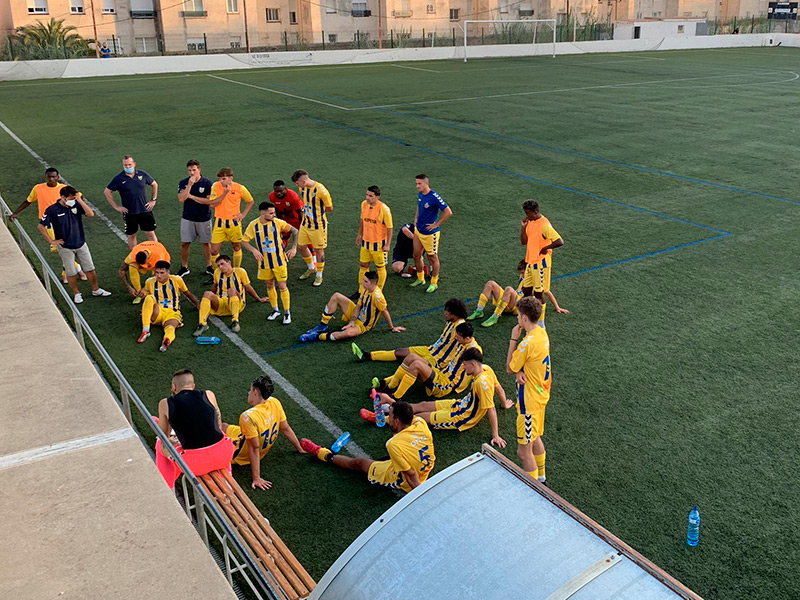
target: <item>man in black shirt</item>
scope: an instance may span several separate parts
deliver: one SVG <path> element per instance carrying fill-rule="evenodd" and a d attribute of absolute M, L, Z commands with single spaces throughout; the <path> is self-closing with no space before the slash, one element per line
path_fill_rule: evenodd
<path fill-rule="evenodd" d="M 392 263 L 392 270 L 396 273 L 408 278 L 413 277 L 410 272 L 404 273 L 407 264 L 413 257 L 413 244 L 415 228 L 414 224 L 410 223 L 405 223 L 402 227 L 397 235 L 396 243 L 393 250 Z"/>
<path fill-rule="evenodd" d="M 176 272 L 178 276 L 183 277 L 190 273 L 188 262 L 191 243 L 199 238 L 206 265 L 206 273 L 209 277 L 213 276 L 214 270 L 211 260 L 210 244 L 212 235 L 212 217 L 209 197 L 211 192 L 212 181 L 202 176 L 199 161 L 192 159 L 187 162 L 188 177 L 179 182 L 178 201 L 184 205 L 180 228 L 181 244 L 181 268 Z"/>

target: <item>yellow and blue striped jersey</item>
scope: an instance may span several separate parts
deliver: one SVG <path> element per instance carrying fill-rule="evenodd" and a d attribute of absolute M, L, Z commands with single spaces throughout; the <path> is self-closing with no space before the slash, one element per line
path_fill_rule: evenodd
<path fill-rule="evenodd" d="M 252 221 L 247 227 L 242 240 L 248 243 L 255 239 L 255 244 L 263 257 L 258 266 L 262 269 L 272 269 L 280 267 L 286 264 L 287 260 L 284 252 L 281 233 L 291 231 L 291 226 L 287 222 L 277 218 L 263 223 L 260 218 Z"/>
<path fill-rule="evenodd" d="M 326 187 L 317 181 L 313 188 L 300 188 L 300 196 L 304 204 L 302 227 L 315 230 L 326 229 L 327 225 L 327 216 L 325 210 L 326 207 L 332 207 L 332 199 Z"/>
<path fill-rule="evenodd" d="M 491 367 L 484 365 L 483 371 L 473 378 L 468 392 L 452 410 L 451 415 L 453 422 L 458 430 L 462 431 L 473 427 L 482 420 L 488 410 L 494 407 L 494 398 L 496 386 L 499 385 L 496 375 Z"/>
<path fill-rule="evenodd" d="M 455 321 L 447 323 L 442 333 L 435 343 L 427 347 L 437 366 L 442 366 L 448 364 L 456 347 L 462 345 L 455 339 L 455 330 L 458 325 L 465 322 L 464 319 L 458 319 Z"/>
<path fill-rule="evenodd" d="M 223 274 L 219 268 L 215 269 L 213 276 L 214 282 L 217 288 L 217 295 L 220 297 L 229 297 L 229 290 L 235 290 L 243 303 L 246 297 L 245 286 L 250 284 L 250 280 L 248 275 L 244 269 L 240 267 L 232 268 L 232 272 L 228 275 Z"/>
<path fill-rule="evenodd" d="M 359 314 L 356 318 L 363 323 L 366 330 L 372 329 L 377 322 L 381 314 L 388 306 L 380 288 L 376 287 L 373 291 L 369 292 L 365 290 L 361 294 L 358 302 L 361 308 Z"/>
<path fill-rule="evenodd" d="M 441 369 L 443 373 L 452 384 L 452 388 L 460 392 L 467 387 L 469 379 L 464 368 L 461 358 L 465 350 L 469 348 L 476 348 L 482 352 L 482 348 L 473 337 L 471 342 L 466 345 L 457 343 L 457 346 L 449 363 Z"/>
<path fill-rule="evenodd" d="M 180 310 L 180 296 L 181 292 L 186 292 L 188 289 L 182 278 L 176 275 L 169 275 L 167 281 L 163 283 L 157 281 L 155 276 L 148 278 L 144 285 L 147 293 L 154 296 L 158 305 L 163 308 L 178 311 Z"/>

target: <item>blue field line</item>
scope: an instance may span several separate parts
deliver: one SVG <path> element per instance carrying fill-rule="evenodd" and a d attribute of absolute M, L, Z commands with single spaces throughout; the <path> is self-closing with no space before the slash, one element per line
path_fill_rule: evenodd
<path fill-rule="evenodd" d="M 634 256 L 560 275 L 552 278 L 552 282 L 580 275 L 594 272 L 600 270 L 656 256 L 666 253 L 724 238 L 733 235 L 728 232 L 724 232 L 718 235 L 672 246 L 670 247 Z M 439 306 L 407 315 L 394 319 L 394 323 L 404 322 L 409 320 L 439 312 L 443 310 L 443 306 Z M 265 357 L 308 346 L 308 343 L 298 343 L 262 353 L 262 356 Z M 477 303 L 478 297 L 465 301 L 468 304 Z"/>
<path fill-rule="evenodd" d="M 692 222 L 687 220 L 608 198 L 592 193 L 550 182 L 497 167 L 481 163 L 468 159 L 452 155 L 371 132 L 347 125 L 258 101 L 253 101 L 253 104 L 267 107 L 275 110 L 349 131 L 419 151 L 476 167 L 500 173 L 571 193 L 587 197 L 658 217 L 720 234 L 730 233 L 723 230 L 713 227 Z"/>
<path fill-rule="evenodd" d="M 497 134 L 428 117 L 386 108 L 376 108 L 376 110 L 404 117 L 420 120 L 424 122 L 502 141 L 506 141 L 540 149 L 591 160 L 638 171 L 733 192 L 796 205 L 800 205 L 799 201 L 700 179 L 602 157 L 590 154 L 549 145 Z M 283 85 L 269 82 L 274 87 L 368 108 L 369 104 Z"/>

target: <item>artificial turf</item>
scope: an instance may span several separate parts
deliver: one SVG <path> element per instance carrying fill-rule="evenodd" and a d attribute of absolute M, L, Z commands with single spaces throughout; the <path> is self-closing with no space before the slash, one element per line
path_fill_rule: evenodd
<path fill-rule="evenodd" d="M 127 152 L 159 181 L 158 234 L 178 261 L 180 207 L 175 197 L 187 158 L 198 158 L 210 178 L 224 165 L 262 201 L 275 180 L 303 167 L 330 189 L 333 200 L 324 286 L 296 281 L 304 266 L 298 258 L 290 266 L 293 324 L 267 323 L 268 307 L 250 304 L 242 315 L 241 337 L 374 458 L 384 457 L 387 433 L 359 420 L 371 377 L 391 373 L 394 363 L 355 364 L 347 343 L 297 346 L 297 336 L 318 321 L 323 304 L 334 290 L 350 294 L 356 289 L 358 207 L 368 185 L 378 184 L 394 215 L 396 230 L 415 213 L 414 175 L 424 171 L 455 213 L 441 234 L 441 289 L 429 295 L 393 275 L 384 289 L 393 318 L 409 331 L 392 335 L 384 325 L 358 340 L 365 350 L 431 343 L 444 325 L 440 308 L 447 298 L 475 299 L 487 278 L 512 285 L 523 250 L 519 243 L 520 202 L 534 197 L 567 243 L 554 256 L 553 291 L 570 315 L 548 314 L 554 382 L 544 438 L 548 452 L 548 480 L 558 493 L 706 598 L 795 598 L 800 587 L 796 518 L 797 392 L 795 341 L 800 322 L 796 309 L 799 198 L 794 160 L 800 51 L 773 48 L 417 63 L 419 71 L 382 64 L 345 67 L 299 68 L 174 76 L 0 83 L 0 120 L 121 226 L 101 194 Z M 86 225 L 101 284 L 116 293 L 111 299 L 88 298 L 81 308 L 119 367 L 154 412 L 176 368 L 192 368 L 201 386 L 216 391 L 225 420 L 236 421 L 258 367 L 231 343 L 202 347 L 191 343 L 197 312 L 185 303 L 186 326 L 169 352 L 159 354 L 157 334 L 141 347 L 135 343 L 141 324 L 114 273 L 128 250 L 97 218 Z M 333 469 L 299 454 L 283 439 L 263 461 L 262 473 L 276 485 L 251 497 L 316 579 L 357 535 L 397 499 L 390 491 L 367 484 L 362 475 Z M 0 139 L 0 192 L 13 209 L 44 176 L 40 163 L 5 134 Z M 436 472 L 476 451 L 490 438 L 487 421 L 468 433 L 436 432 Z M 477 338 L 508 392 L 514 389 L 503 367 L 512 317 L 489 329 L 477 328 Z M 330 435 L 278 388 L 290 423 L 299 436 L 330 443 Z M 703 517 L 700 547 L 685 547 L 686 513 L 696 503 Z M 187 284 L 198 295 L 203 289 L 199 248 L 194 247 Z M 500 413 L 500 430 L 514 456 L 514 414 Z M 30 232 L 36 227 L 33 207 L 21 219 Z M 243 486 L 250 483 L 249 467 L 234 469 Z M 425 394 L 413 389 L 408 399 L 421 401 Z"/>

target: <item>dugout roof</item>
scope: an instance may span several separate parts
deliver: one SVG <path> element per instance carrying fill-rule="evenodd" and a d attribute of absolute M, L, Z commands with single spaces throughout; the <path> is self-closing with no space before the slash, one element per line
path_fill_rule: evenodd
<path fill-rule="evenodd" d="M 309 598 L 317 600 L 427 600 L 524 598 L 528 600 L 651 600 L 700 599 L 698 596 L 545 487 L 532 481 L 522 470 L 485 444 L 480 452 L 449 467 L 397 502 L 350 545 L 323 577 Z"/>

